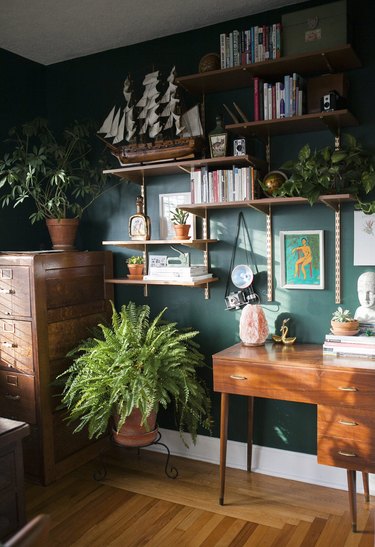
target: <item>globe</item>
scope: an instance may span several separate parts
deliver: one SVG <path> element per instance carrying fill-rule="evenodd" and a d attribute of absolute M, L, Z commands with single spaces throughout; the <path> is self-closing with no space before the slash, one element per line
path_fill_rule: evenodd
<path fill-rule="evenodd" d="M 264 177 L 263 182 L 263 186 L 264 190 L 267 195 L 272 196 L 276 190 L 278 190 L 287 179 L 288 177 L 284 172 L 276 170 L 270 172 Z"/>

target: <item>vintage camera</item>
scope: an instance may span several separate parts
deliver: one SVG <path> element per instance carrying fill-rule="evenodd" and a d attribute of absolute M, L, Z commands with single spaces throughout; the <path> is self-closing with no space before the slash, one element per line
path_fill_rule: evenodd
<path fill-rule="evenodd" d="M 258 298 L 251 286 L 242 290 L 236 292 L 232 292 L 227 296 L 225 298 L 226 308 L 227 310 L 234 309 L 239 309 L 249 303 L 257 303 Z"/>
<path fill-rule="evenodd" d="M 246 144 L 245 139 L 241 138 L 243 139 L 235 139 L 233 144 L 234 156 L 242 156 L 246 154 Z"/>
<path fill-rule="evenodd" d="M 340 109 L 345 107 L 345 99 L 338 94 L 334 89 L 327 94 L 320 98 L 320 107 L 322 112 L 327 111 L 332 111 Z"/>

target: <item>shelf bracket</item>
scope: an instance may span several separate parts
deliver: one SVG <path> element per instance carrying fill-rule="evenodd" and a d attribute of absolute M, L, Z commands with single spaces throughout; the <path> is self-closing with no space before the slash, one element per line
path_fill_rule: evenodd
<path fill-rule="evenodd" d="M 341 212 L 341 207 L 339 202 L 337 209 L 335 211 L 335 303 L 340 305 L 341 301 L 341 254 L 340 250 L 341 246 L 341 218 L 340 220 Z"/>

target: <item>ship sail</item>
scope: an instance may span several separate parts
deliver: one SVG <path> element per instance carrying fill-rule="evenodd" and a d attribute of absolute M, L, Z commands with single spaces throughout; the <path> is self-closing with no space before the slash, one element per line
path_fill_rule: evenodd
<path fill-rule="evenodd" d="M 123 166 L 131 161 L 139 162 L 148 161 L 157 161 L 161 153 L 161 159 L 173 159 L 187 155 L 194 156 L 199 141 L 203 134 L 198 107 L 191 108 L 186 114 L 181 114 L 181 107 L 176 80 L 175 67 L 172 67 L 166 79 L 162 80 L 158 69 L 145 75 L 142 82 L 143 92 L 138 100 L 134 99 L 131 80 L 128 75 L 123 84 L 123 105 L 119 107 L 114 105 L 104 121 L 97 134 L 104 134 L 104 141 Z M 142 154 L 147 156 L 143 161 Z"/>

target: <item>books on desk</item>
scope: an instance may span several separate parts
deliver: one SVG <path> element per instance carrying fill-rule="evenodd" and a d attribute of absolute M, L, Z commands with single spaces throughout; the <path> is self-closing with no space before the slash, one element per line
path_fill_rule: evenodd
<path fill-rule="evenodd" d="M 362 334 L 351 336 L 344 336 L 329 334 L 325 335 L 325 341 L 323 344 L 323 353 L 326 355 L 355 356 L 375 359 L 375 336 L 369 336 Z"/>

